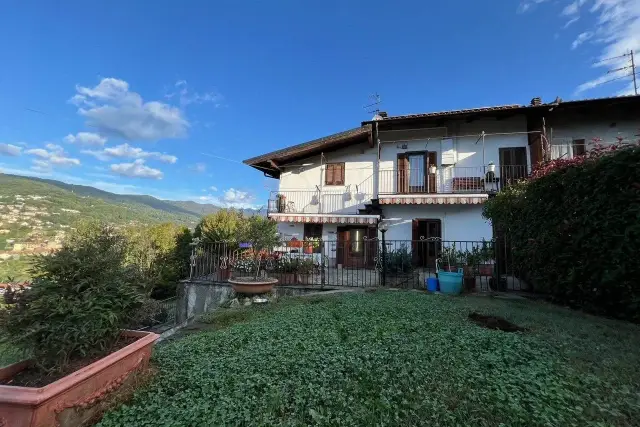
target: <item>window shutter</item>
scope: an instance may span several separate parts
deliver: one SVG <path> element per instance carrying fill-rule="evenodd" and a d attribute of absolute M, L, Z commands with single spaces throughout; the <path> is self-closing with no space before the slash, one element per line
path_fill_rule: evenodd
<path fill-rule="evenodd" d="M 340 163 L 335 165 L 337 170 L 336 173 L 336 180 L 335 185 L 344 185 L 345 179 L 345 165 L 344 163 Z"/>
<path fill-rule="evenodd" d="M 586 152 L 585 139 L 576 139 L 574 140 L 573 141 L 573 155 L 576 156 L 584 155 Z"/>
<path fill-rule="evenodd" d="M 325 181 L 325 185 L 333 185 L 334 180 L 335 172 L 334 164 L 327 164 L 326 169 Z"/>
<path fill-rule="evenodd" d="M 409 189 L 409 163 L 407 155 L 403 153 L 399 153 L 397 156 L 397 174 L 398 172 L 397 181 L 397 193 L 408 193 Z"/>

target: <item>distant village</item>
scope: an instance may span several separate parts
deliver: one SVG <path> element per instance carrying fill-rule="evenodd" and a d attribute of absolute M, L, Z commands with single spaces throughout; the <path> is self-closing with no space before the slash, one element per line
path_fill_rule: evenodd
<path fill-rule="evenodd" d="M 15 195 L 13 196 L 0 196 L 0 262 L 12 259 L 18 259 L 22 256 L 54 251 L 60 248 L 66 233 L 72 227 L 50 220 L 57 215 L 76 215 L 81 211 L 61 208 L 58 212 L 50 211 L 46 205 L 46 196 L 34 195 Z"/>

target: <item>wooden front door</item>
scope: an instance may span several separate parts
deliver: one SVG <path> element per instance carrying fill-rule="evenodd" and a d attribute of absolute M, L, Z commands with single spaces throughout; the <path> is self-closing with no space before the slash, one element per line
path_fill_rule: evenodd
<path fill-rule="evenodd" d="M 419 267 L 435 268 L 435 261 L 441 249 L 441 244 L 440 240 L 442 235 L 441 222 L 439 219 L 414 219 L 412 222 L 412 256 L 414 264 Z"/>
<path fill-rule="evenodd" d="M 336 253 L 337 263 L 342 265 L 345 268 L 374 268 L 374 261 L 377 251 L 377 240 L 373 240 L 377 233 L 376 228 L 354 227 L 340 226 L 337 230 L 337 244 Z"/>
<path fill-rule="evenodd" d="M 500 180 L 501 188 L 515 182 L 527 176 L 527 152 L 525 147 L 512 147 L 508 148 L 499 148 L 500 166 Z"/>

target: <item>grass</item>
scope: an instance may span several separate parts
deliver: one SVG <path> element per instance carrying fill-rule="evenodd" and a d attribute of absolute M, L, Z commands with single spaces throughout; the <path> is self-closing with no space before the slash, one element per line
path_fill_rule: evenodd
<path fill-rule="evenodd" d="M 19 361 L 24 359 L 23 353 L 11 347 L 9 344 L 0 342 L 0 367 L 3 367 Z"/>
<path fill-rule="evenodd" d="M 138 392 L 132 402 L 107 414 L 99 426 L 212 426 L 216 425 L 347 426 L 391 425 L 488 426 L 632 426 L 640 417 L 640 326 L 590 316 L 541 303 L 478 297 L 452 298 L 412 292 L 377 292 L 323 298 L 309 303 L 292 302 L 267 308 L 229 309 L 203 319 L 212 322 L 213 329 L 196 332 L 158 347 L 153 357 L 159 372 L 153 383 Z M 508 333 L 482 328 L 466 320 L 471 311 L 501 316 L 529 331 L 523 333 Z"/>

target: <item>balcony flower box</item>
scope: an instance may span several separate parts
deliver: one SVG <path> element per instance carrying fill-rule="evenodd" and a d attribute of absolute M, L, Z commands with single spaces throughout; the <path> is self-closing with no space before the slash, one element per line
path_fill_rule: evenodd
<path fill-rule="evenodd" d="M 123 331 L 124 336 L 138 338 L 134 342 L 56 381 L 42 387 L 24 387 L 5 385 L 0 385 L 0 426 L 15 427 L 48 427 L 52 426 L 69 427 L 81 426 L 94 417 L 103 409 L 102 401 L 121 386 L 147 367 L 154 342 L 159 336 L 151 332 L 131 331 Z M 6 382 L 31 364 L 26 360 L 0 369 L 0 381 Z"/>

